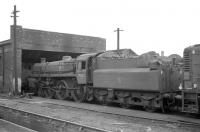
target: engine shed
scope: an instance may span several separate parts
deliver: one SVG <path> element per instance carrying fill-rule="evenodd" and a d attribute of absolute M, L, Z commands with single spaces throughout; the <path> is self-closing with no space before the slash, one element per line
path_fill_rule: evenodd
<path fill-rule="evenodd" d="M 106 40 L 103 38 L 88 36 L 79 35 L 63 33 L 45 31 L 32 29 L 23 28 L 22 26 L 17 26 L 16 31 L 16 40 L 17 54 L 16 58 L 17 63 L 16 67 L 17 69 L 18 85 L 18 89 L 15 89 L 14 80 L 14 52 L 14 39 L 13 26 L 11 26 L 10 31 L 10 40 L 0 41 L 0 92 L 3 93 L 15 92 L 20 93 L 22 89 L 22 84 L 26 78 L 29 74 L 32 66 L 35 63 L 41 62 L 41 58 L 46 58 L 46 61 L 49 62 L 59 60 L 61 60 L 63 56 L 71 56 L 72 58 L 76 57 L 81 54 L 86 53 L 102 52 L 106 50 Z"/>

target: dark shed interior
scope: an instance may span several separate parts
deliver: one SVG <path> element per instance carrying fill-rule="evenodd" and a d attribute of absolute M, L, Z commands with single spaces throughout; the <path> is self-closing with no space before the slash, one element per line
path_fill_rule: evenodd
<path fill-rule="evenodd" d="M 73 58 L 78 57 L 76 56 L 80 55 L 80 53 L 76 53 L 62 52 L 49 51 L 33 50 L 24 50 L 23 48 L 22 53 L 22 63 L 39 63 L 41 60 L 41 58 L 46 58 L 46 61 L 49 62 L 54 61 L 61 60 L 63 56 L 71 56 Z"/>
<path fill-rule="evenodd" d="M 31 73 L 31 69 L 34 63 L 39 63 L 41 62 L 41 58 L 46 58 L 46 61 L 49 62 L 55 61 L 62 60 L 62 57 L 65 56 L 71 56 L 72 58 L 76 58 L 76 57 L 81 54 L 80 53 L 76 53 L 62 52 L 44 51 L 38 50 L 24 50 L 23 48 L 22 53 L 22 77 L 21 75 L 22 79 L 22 91 L 23 91 L 25 87 L 23 87 L 25 84 L 27 77 L 29 77 Z"/>

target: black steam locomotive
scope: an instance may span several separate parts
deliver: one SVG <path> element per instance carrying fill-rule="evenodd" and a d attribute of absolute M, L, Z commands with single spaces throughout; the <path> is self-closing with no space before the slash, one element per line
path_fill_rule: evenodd
<path fill-rule="evenodd" d="M 164 112 L 172 107 L 180 107 L 185 112 L 190 112 L 199 113 L 199 109 L 200 69 L 200 44 L 186 48 L 184 51 L 184 57 L 183 66 L 177 62 L 175 58 L 166 58 L 151 52 L 139 56 L 130 50 L 126 50 L 108 51 L 100 53 L 82 54 L 76 58 L 72 58 L 69 56 L 64 56 L 62 60 L 51 62 L 46 62 L 44 58 L 40 63 L 33 64 L 31 76 L 27 79 L 29 87 L 32 87 L 39 96 L 50 98 L 65 99 L 72 99 L 80 102 L 85 101 L 89 102 L 95 100 L 103 104 L 106 104 L 114 101 L 124 107 L 128 107 L 134 105 L 143 106 L 145 109 L 150 110 L 160 109 Z"/>

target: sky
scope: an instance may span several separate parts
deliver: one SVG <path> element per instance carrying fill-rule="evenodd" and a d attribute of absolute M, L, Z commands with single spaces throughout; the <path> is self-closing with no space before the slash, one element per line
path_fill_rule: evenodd
<path fill-rule="evenodd" d="M 10 27 L 13 23 L 13 19 L 10 17 L 14 7 L 12 6 L 16 5 L 19 11 L 18 16 L 18 24 L 26 28 L 50 31 L 66 33 L 100 37 L 106 39 L 106 46 L 107 50 L 113 50 L 117 48 L 117 34 L 113 31 L 119 28 L 125 30 L 120 33 L 120 49 L 127 48 L 131 49 L 138 54 L 141 54 L 150 51 L 154 51 L 158 53 L 164 51 L 166 56 L 173 54 L 178 54 L 182 56 L 184 48 L 196 44 L 200 44 L 200 1 L 190 0 L 0 0 L 0 41 L 2 41 L 10 38 Z"/>

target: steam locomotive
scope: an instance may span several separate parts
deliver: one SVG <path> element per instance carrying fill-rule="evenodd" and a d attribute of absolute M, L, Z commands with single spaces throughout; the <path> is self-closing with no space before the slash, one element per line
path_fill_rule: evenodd
<path fill-rule="evenodd" d="M 135 105 L 144 107 L 147 110 L 151 110 L 160 109 L 164 112 L 173 107 L 180 107 L 181 111 L 199 113 L 200 95 L 199 91 L 200 87 L 200 45 L 195 45 L 184 49 L 184 55 L 183 68 L 181 63 L 176 62 L 176 59 L 171 59 L 158 56 L 156 53 L 151 52 L 138 56 L 132 51 L 127 49 L 123 50 L 109 51 L 98 53 L 82 54 L 76 58 L 72 58 L 69 56 L 64 56 L 62 60 L 50 62 L 46 62 L 43 58 L 41 62 L 33 65 L 31 75 L 27 80 L 29 87 L 34 89 L 37 95 L 48 98 L 69 99 L 80 102 L 85 101 L 90 102 L 95 100 L 103 104 L 114 102 L 119 104 L 123 107 L 135 106 Z"/>

